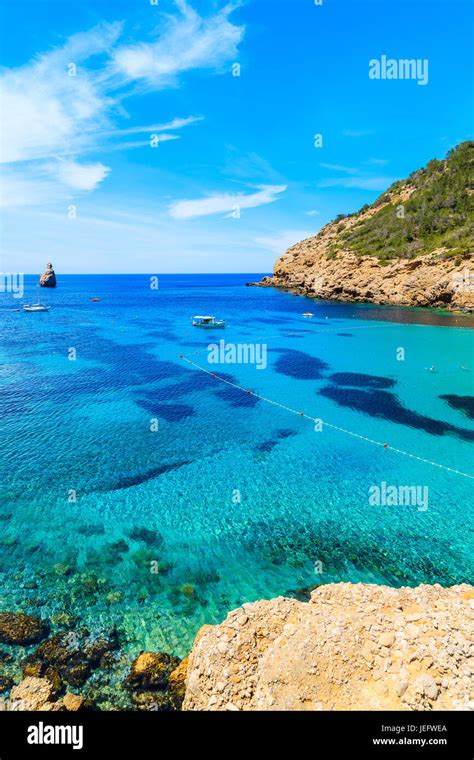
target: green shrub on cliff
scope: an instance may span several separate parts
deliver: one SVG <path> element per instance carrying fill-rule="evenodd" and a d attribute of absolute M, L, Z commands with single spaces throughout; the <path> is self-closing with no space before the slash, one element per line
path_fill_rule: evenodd
<path fill-rule="evenodd" d="M 359 255 L 375 255 L 384 260 L 400 257 L 409 258 L 429 253 L 440 248 L 448 249 L 443 253 L 458 256 L 473 250 L 474 232 L 474 141 L 465 141 L 448 152 L 445 160 L 432 159 L 424 169 L 418 169 L 405 180 L 397 181 L 372 204 L 372 209 L 387 203 L 369 219 L 362 220 L 340 234 L 343 247 Z M 400 199 L 400 194 L 414 187 L 413 192 L 404 200 Z"/>

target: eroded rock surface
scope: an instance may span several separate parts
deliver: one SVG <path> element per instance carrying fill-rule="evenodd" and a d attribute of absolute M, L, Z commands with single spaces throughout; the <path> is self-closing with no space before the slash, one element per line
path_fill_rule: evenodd
<path fill-rule="evenodd" d="M 378 585 L 342 583 L 321 586 L 313 591 L 308 603 L 282 597 L 248 604 L 230 613 L 221 625 L 206 626 L 199 632 L 189 657 L 183 710 L 457 710 L 474 708 L 469 657 L 473 649 L 474 588 L 465 584 L 446 589 L 438 585 L 396 589 Z"/>

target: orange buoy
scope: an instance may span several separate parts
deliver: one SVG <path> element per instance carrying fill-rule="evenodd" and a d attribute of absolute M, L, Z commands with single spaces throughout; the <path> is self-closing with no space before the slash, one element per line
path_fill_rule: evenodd
<path fill-rule="evenodd" d="M 385 448 L 389 446 L 387 445 L 389 444 L 385 443 L 383 445 Z"/>

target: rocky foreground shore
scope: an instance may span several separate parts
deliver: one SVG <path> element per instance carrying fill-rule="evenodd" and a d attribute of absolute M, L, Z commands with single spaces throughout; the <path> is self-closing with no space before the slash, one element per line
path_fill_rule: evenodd
<path fill-rule="evenodd" d="M 474 709 L 470 663 L 473 647 L 474 588 L 465 584 L 445 589 L 438 585 L 396 589 L 378 585 L 341 583 L 321 586 L 312 592 L 309 604 L 284 597 L 249 604 L 231 612 L 221 625 L 204 627 L 199 633 L 189 658 L 183 710 L 457 710 Z"/>
<path fill-rule="evenodd" d="M 189 657 L 182 660 L 162 652 L 141 652 L 128 666 L 128 674 L 110 692 L 111 709 L 123 709 L 123 694 L 130 700 L 128 709 L 145 710 L 380 710 L 474 710 L 470 658 L 473 652 L 474 587 L 465 584 L 446 588 L 437 585 L 395 589 L 385 586 L 342 583 L 320 586 L 312 592 L 309 603 L 283 597 L 252 603 L 230 612 L 223 624 L 200 628 Z M 17 683 L 1 674 L 2 664 L 9 657 L 0 651 L 0 709 L 26 711 L 45 710 L 56 711 L 101 710 L 99 695 L 101 676 L 121 658 L 119 637 L 113 632 L 92 638 L 84 628 L 51 635 L 49 622 L 21 613 L 0 613 L 0 643 L 14 648 L 39 644 L 22 659 L 22 679 Z"/>

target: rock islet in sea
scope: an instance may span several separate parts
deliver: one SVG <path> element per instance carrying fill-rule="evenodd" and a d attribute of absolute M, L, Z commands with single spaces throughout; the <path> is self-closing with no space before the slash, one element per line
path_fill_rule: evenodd
<path fill-rule="evenodd" d="M 40 277 L 40 286 L 45 287 L 54 288 L 57 284 L 55 272 L 51 263 L 47 263 L 44 273 Z"/>

